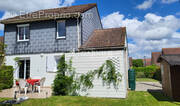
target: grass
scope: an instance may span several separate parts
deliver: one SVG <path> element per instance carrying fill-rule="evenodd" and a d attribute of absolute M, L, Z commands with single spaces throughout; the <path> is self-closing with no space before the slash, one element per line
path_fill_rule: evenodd
<path fill-rule="evenodd" d="M 75 106 L 173 106 L 180 105 L 180 102 L 174 102 L 169 98 L 164 96 L 162 93 L 158 92 L 148 93 L 150 92 L 144 92 L 130 91 L 127 98 L 125 99 L 119 99 L 101 98 L 92 98 L 88 97 L 72 96 L 53 96 L 49 98 L 45 99 L 31 99 L 22 103 L 23 104 L 17 105 L 20 106 L 70 106 L 68 105 Z M 0 97 L 0 101 L 6 100 L 7 99 L 1 98 Z"/>
<path fill-rule="evenodd" d="M 136 81 L 141 82 L 159 82 L 159 81 L 154 79 L 148 78 L 136 78 Z"/>

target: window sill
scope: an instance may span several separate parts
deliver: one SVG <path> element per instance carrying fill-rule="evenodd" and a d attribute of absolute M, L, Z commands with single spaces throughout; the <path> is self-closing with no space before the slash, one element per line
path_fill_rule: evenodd
<path fill-rule="evenodd" d="M 63 37 L 58 37 L 55 39 L 66 39 L 66 36 L 61 36 Z"/>
<path fill-rule="evenodd" d="M 28 42 L 30 40 L 19 40 L 16 42 Z"/>

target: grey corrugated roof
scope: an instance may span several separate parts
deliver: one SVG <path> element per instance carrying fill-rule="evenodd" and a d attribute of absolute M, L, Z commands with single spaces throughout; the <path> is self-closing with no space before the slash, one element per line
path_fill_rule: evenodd
<path fill-rule="evenodd" d="M 161 55 L 158 60 L 158 62 L 161 62 L 163 60 L 167 61 L 170 65 L 174 66 L 175 65 L 180 65 L 180 54 L 176 55 Z"/>

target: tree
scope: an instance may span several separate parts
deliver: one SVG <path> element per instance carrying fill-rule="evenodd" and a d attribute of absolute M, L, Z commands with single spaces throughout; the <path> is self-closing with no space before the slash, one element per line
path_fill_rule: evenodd
<path fill-rule="evenodd" d="M 5 55 L 5 51 L 6 45 L 4 43 L 0 42 L 0 67 L 3 63 L 4 65 L 5 57 L 4 59 Z"/>
<path fill-rule="evenodd" d="M 143 67 L 144 66 L 143 61 L 142 59 L 136 59 L 132 61 L 133 63 L 133 67 Z"/>
<path fill-rule="evenodd" d="M 57 69 L 58 68 L 57 74 L 54 81 L 53 86 L 53 91 L 54 95 L 60 95 L 64 96 L 65 95 L 69 95 L 70 89 L 71 86 L 73 82 L 73 78 L 71 76 L 67 76 L 66 73 L 67 69 L 68 69 L 67 65 L 65 61 L 65 55 L 63 55 L 60 59 L 58 65 Z"/>

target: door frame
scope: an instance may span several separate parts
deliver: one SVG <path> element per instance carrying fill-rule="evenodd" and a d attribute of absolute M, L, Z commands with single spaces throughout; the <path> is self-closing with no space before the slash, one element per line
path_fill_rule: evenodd
<path fill-rule="evenodd" d="M 23 57 L 18 60 L 20 61 L 24 61 L 24 78 L 22 79 L 26 79 L 26 71 L 27 73 L 26 61 L 29 60 L 30 62 L 30 58 L 28 57 Z M 19 65 L 18 71 L 17 75 L 18 73 L 18 79 L 21 79 L 19 77 L 20 67 Z M 29 64 L 30 64 L 30 63 L 29 62 Z M 29 70 L 30 72 L 30 69 Z"/>

